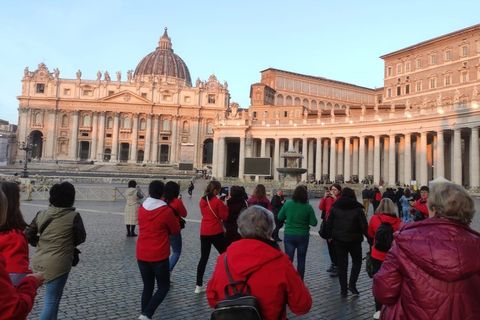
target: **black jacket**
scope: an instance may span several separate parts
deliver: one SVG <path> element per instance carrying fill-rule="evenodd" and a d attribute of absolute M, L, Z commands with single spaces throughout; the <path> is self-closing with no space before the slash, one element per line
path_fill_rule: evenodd
<path fill-rule="evenodd" d="M 273 209 L 273 213 L 276 214 L 280 211 L 284 204 L 285 200 L 284 196 L 280 196 L 276 194 L 272 197 L 271 202 L 271 204 Z"/>
<path fill-rule="evenodd" d="M 363 206 L 357 201 L 353 199 L 345 197 L 341 197 L 333 204 L 327 224 L 327 230 L 328 234 L 331 234 L 333 239 L 344 242 L 363 242 L 363 235 L 368 236 L 368 223 L 365 216 Z"/>

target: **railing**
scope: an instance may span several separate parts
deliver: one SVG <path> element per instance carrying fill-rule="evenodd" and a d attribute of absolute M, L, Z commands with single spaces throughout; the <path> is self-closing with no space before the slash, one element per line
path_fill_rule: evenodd
<path fill-rule="evenodd" d="M 110 188 L 103 186 L 83 186 L 85 185 L 78 186 L 78 185 L 74 187 L 76 192 L 75 199 L 80 201 L 84 200 L 93 201 L 110 201 L 125 200 L 124 190 L 125 188 L 112 187 Z M 22 187 L 21 196 L 21 200 L 27 201 L 32 200 L 49 200 L 49 195 L 50 185 L 32 185 L 31 189 L 26 186 Z"/>

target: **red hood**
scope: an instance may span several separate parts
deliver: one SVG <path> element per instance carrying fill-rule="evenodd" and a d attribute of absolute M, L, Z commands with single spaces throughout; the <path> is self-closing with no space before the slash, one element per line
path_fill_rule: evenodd
<path fill-rule="evenodd" d="M 281 258 L 284 254 L 282 251 L 273 247 L 268 244 L 258 240 L 252 239 L 244 239 L 234 242 L 229 246 L 226 252 L 227 253 L 228 265 L 231 270 L 235 273 L 245 277 L 262 267 L 264 265 L 274 260 Z"/>
<path fill-rule="evenodd" d="M 394 240 L 399 249 L 405 253 L 411 260 L 414 264 L 433 277 L 443 281 L 452 282 L 468 278 L 480 270 L 480 234 L 468 227 L 447 219 L 437 218 L 432 218 L 423 221 L 406 225 L 398 234 Z"/>
<path fill-rule="evenodd" d="M 397 230 L 399 229 L 402 222 L 398 217 L 394 217 L 390 215 L 384 214 L 383 213 L 379 215 L 379 220 L 380 218 L 382 222 L 384 222 L 388 223 L 392 225 L 393 230 Z"/>

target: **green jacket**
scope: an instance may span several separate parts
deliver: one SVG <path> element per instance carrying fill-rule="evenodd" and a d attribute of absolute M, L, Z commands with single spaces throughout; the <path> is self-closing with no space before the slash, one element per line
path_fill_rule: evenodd
<path fill-rule="evenodd" d="M 284 233 L 288 235 L 305 235 L 309 234 L 310 226 L 316 226 L 318 222 L 313 207 L 308 203 L 304 203 L 296 202 L 292 200 L 288 200 L 283 206 L 278 215 L 278 219 L 282 221 L 285 220 L 285 229 Z"/>
<path fill-rule="evenodd" d="M 53 219 L 40 236 L 35 253 L 32 259 L 32 267 L 35 272 L 44 272 L 45 281 L 50 281 L 70 271 L 73 258 L 73 254 L 74 248 L 85 241 L 86 237 L 85 229 L 80 215 L 73 207 L 67 208 L 61 208 L 50 206 L 48 209 L 39 213 L 32 223 L 39 228 L 52 216 Z"/>

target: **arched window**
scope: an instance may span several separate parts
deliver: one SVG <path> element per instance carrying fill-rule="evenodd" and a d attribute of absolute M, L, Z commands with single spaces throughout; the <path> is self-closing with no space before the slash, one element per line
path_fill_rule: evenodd
<path fill-rule="evenodd" d="M 316 110 L 317 108 L 317 102 L 314 100 L 312 100 L 310 104 L 311 108 L 311 109 Z"/>
<path fill-rule="evenodd" d="M 184 121 L 183 123 L 183 127 L 182 131 L 185 133 L 188 133 L 189 131 L 189 125 L 188 121 Z"/>
<path fill-rule="evenodd" d="M 68 125 L 68 117 L 65 113 L 62 117 L 62 123 L 61 121 L 62 127 L 67 127 Z"/>
<path fill-rule="evenodd" d="M 85 127 L 90 127 L 91 125 L 91 119 L 90 115 L 86 114 L 88 115 L 84 115 L 82 119 L 82 126 Z"/>
<path fill-rule="evenodd" d="M 40 112 L 36 112 L 35 114 L 34 112 L 34 117 L 33 119 L 34 125 L 41 125 L 43 121 L 42 113 Z"/>
<path fill-rule="evenodd" d="M 112 129 L 113 127 L 113 119 L 112 117 L 108 117 L 107 120 L 107 129 Z"/>
<path fill-rule="evenodd" d="M 162 130 L 165 131 L 170 131 L 170 120 L 168 119 L 163 119 L 162 124 Z"/>
<path fill-rule="evenodd" d="M 212 122 L 208 122 L 206 128 L 207 130 L 207 134 L 213 134 L 213 126 Z"/>
<path fill-rule="evenodd" d="M 123 119 L 122 127 L 125 129 L 130 129 L 131 127 L 131 122 L 130 118 L 123 118 L 122 121 Z"/>
<path fill-rule="evenodd" d="M 301 101 L 300 98 L 296 97 L 294 100 L 294 105 L 296 106 L 300 106 L 301 105 Z"/>
<path fill-rule="evenodd" d="M 325 110 L 325 104 L 322 100 L 319 104 L 319 109 Z"/>
<path fill-rule="evenodd" d="M 291 96 L 287 96 L 286 99 L 286 104 L 287 106 L 291 106 L 292 104 L 292 98 Z"/>
<path fill-rule="evenodd" d="M 140 121 L 140 130 L 145 130 L 146 128 L 146 120 L 142 118 Z"/>
<path fill-rule="evenodd" d="M 276 105 L 284 105 L 284 100 L 283 95 L 279 94 L 278 96 L 277 94 Z"/>
<path fill-rule="evenodd" d="M 303 99 L 303 106 L 307 108 L 309 108 L 309 101 L 307 99 Z"/>

